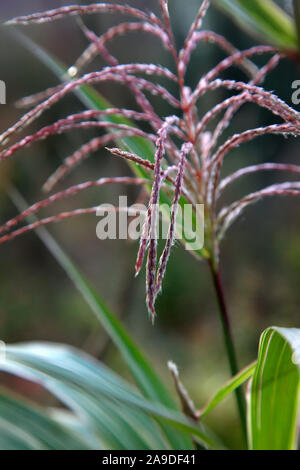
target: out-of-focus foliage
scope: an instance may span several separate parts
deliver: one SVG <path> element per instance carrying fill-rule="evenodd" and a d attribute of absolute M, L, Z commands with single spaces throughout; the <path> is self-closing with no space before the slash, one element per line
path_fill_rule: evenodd
<path fill-rule="evenodd" d="M 66 346 L 47 343 L 29 343 L 13 346 L 7 346 L 5 361 L 1 362 L 0 369 L 13 373 L 40 384 L 50 391 L 74 413 L 74 422 L 78 421 L 77 433 L 79 437 L 72 439 L 73 430 L 65 421 L 62 427 L 52 419 L 47 420 L 47 416 L 20 402 L 3 396 L 5 403 L 0 399 L 1 412 L 0 430 L 9 428 L 14 425 L 18 431 L 15 436 L 24 434 L 28 437 L 27 444 L 38 447 L 56 448 L 55 439 L 61 438 L 61 448 L 74 448 L 82 446 L 92 449 L 102 448 L 109 449 L 193 449 L 191 440 L 186 438 L 186 434 L 193 436 L 206 446 L 217 448 L 221 445 L 205 431 L 203 427 L 196 424 L 180 413 L 165 407 L 157 401 L 147 400 L 122 379 L 102 364 L 76 350 Z M 7 436 L 9 447 L 18 446 L 24 448 L 25 442 L 18 444 Z M 20 425 L 16 416 L 18 407 L 20 415 Z M 39 426 L 42 430 L 39 434 Z"/>
<path fill-rule="evenodd" d="M 284 48 L 298 49 L 298 45 L 295 22 L 287 13 L 271 0 L 215 0 L 216 4 L 223 9 L 236 21 L 249 32 L 256 34 L 261 38 L 268 42 Z"/>
<path fill-rule="evenodd" d="M 23 377 L 44 386 L 69 408 L 69 413 L 50 409 L 42 411 L 30 404 L 1 392 L 0 397 L 0 449 L 9 449 L 184 449 L 191 448 L 185 440 L 177 447 L 173 429 L 178 442 L 188 434 L 205 447 L 211 449 L 221 449 L 223 444 L 202 426 L 198 425 L 180 413 L 165 407 L 156 401 L 146 400 L 132 387 L 105 366 L 77 350 L 61 345 L 46 343 L 29 343 L 7 347 L 5 361 L 1 362 L 0 369 Z M 300 362 L 299 353 L 300 329 L 269 328 L 262 334 L 257 363 L 250 366 L 228 382 L 198 414 L 201 420 L 226 398 L 233 391 L 252 376 L 248 400 L 249 448 L 255 450 L 293 450 L 297 447 L 298 429 L 297 421 L 299 409 Z"/>

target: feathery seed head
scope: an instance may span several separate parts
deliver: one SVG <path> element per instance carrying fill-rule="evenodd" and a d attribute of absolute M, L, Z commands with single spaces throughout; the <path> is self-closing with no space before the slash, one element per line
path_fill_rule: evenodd
<path fill-rule="evenodd" d="M 218 258 L 220 242 L 229 227 L 248 206 L 264 197 L 279 195 L 300 195 L 300 182 L 289 182 L 276 184 L 242 197 L 226 206 L 219 208 L 219 199 L 224 190 L 238 179 L 248 174 L 263 171 L 288 172 L 299 176 L 299 166 L 286 163 L 263 163 L 242 168 L 225 178 L 221 176 L 223 161 L 234 148 L 266 134 L 276 134 L 298 136 L 300 132 L 300 114 L 276 96 L 261 86 L 265 78 L 277 65 L 283 54 L 271 46 L 256 46 L 241 52 L 215 31 L 200 30 L 210 4 L 210 0 L 203 0 L 196 17 L 188 33 L 181 50 L 177 51 L 172 30 L 167 0 L 159 0 L 161 17 L 129 6 L 104 3 L 64 7 L 11 19 L 6 24 L 26 24 L 51 22 L 70 16 L 104 13 L 116 13 L 131 16 L 134 20 L 115 25 L 100 34 L 89 30 L 81 20 L 80 25 L 90 44 L 69 69 L 64 83 L 22 100 L 17 105 L 30 108 L 23 117 L 0 136 L 0 161 L 10 158 L 18 151 L 52 135 L 78 129 L 97 128 L 102 134 L 89 141 L 67 158 L 43 186 L 49 192 L 66 174 L 77 166 L 93 152 L 126 138 L 142 138 L 154 145 L 153 162 L 132 152 L 128 147 L 107 149 L 112 155 L 126 160 L 131 164 L 144 170 L 145 177 L 114 177 L 85 182 L 54 194 L 32 206 L 0 227 L 0 243 L 10 240 L 39 226 L 96 211 L 95 207 L 60 213 L 15 230 L 15 227 L 29 215 L 34 214 L 63 198 L 71 196 L 91 187 L 119 183 L 151 186 L 148 208 L 141 237 L 135 268 L 138 275 L 146 257 L 146 301 L 151 318 L 155 317 L 155 301 L 161 288 L 172 246 L 175 240 L 177 211 L 180 204 L 190 203 L 194 211 L 197 204 L 205 204 L 205 225 L 208 229 L 207 242 L 203 252 L 197 253 L 214 261 Z M 116 82 L 127 88 L 136 100 L 138 110 L 123 109 L 115 106 L 104 110 L 88 109 L 80 113 L 67 116 L 12 144 L 9 140 L 70 93 L 85 85 L 100 85 L 107 82 Z M 158 64 L 138 63 L 121 64 L 109 51 L 109 45 L 116 38 L 132 32 L 146 33 L 158 38 L 175 63 L 175 72 Z M 236 133 L 219 145 L 220 138 L 244 103 L 251 103 L 268 110 L 283 122 Z M 192 91 L 186 80 L 186 71 L 195 47 L 205 47 L 206 42 L 213 42 L 227 55 L 222 61 L 201 77 Z M 168 238 L 158 260 L 157 230 L 159 221 L 157 210 L 163 190 L 169 198 L 170 212 Z M 198 102 L 205 94 L 222 88 L 233 94 L 202 114 Z M 176 115 L 163 117 L 158 114 L 146 93 L 160 97 L 174 108 Z M 241 68 L 246 76 L 245 82 L 221 78 L 224 72 L 234 66 Z M 98 55 L 107 62 L 107 66 L 98 71 L 82 74 L 83 69 Z M 176 84 L 178 89 L 177 96 L 170 92 L 167 85 L 162 86 L 155 81 L 156 76 Z M 254 61 L 257 55 L 271 56 L 263 67 L 258 67 Z M 152 130 L 147 132 L 137 128 L 140 121 L 148 123 Z M 216 126 L 211 125 L 218 118 Z M 122 120 L 115 121 L 116 116 Z"/>

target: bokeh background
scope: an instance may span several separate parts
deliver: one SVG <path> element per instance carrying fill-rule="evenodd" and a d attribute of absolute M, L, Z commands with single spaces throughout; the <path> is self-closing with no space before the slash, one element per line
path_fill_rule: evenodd
<path fill-rule="evenodd" d="M 73 219 L 47 228 L 80 268 L 112 310 L 119 316 L 156 365 L 171 391 L 173 387 L 167 371 L 167 360 L 171 359 L 178 364 L 182 378 L 197 406 L 201 406 L 211 393 L 227 379 L 229 373 L 212 285 L 207 267 L 195 259 L 177 243 L 170 260 L 162 294 L 157 304 L 158 317 L 153 328 L 148 318 L 144 298 L 144 274 L 134 280 L 134 263 L 138 244 L 126 241 L 99 241 L 96 237 L 97 216 L 92 215 Z M 250 208 L 230 230 L 222 246 L 222 271 L 241 367 L 255 359 L 260 334 L 265 327 L 273 325 L 300 327 L 300 242 L 299 201 L 295 198 L 273 199 L 261 202 Z M 61 342 L 76 346 L 99 358 L 124 376 L 128 374 L 120 357 L 108 340 L 89 308 L 56 262 L 33 232 L 0 247 L 0 339 L 8 343 L 37 340 Z M 51 138 L 19 153 L 0 167 L 0 217 L 3 222 L 18 213 L 6 190 L 14 184 L 30 204 L 44 197 L 41 188 L 48 176 L 67 155 L 96 134 L 92 131 L 82 131 Z M 57 84 L 57 78 L 29 52 L 16 30 L 0 29 L 0 79 L 7 83 L 7 105 L 0 106 L 0 133 L 17 119 L 21 112 L 13 105 L 17 99 Z M 48 24 L 17 28 L 70 67 L 87 45 L 87 41 L 74 18 Z M 224 175 L 241 166 L 265 161 L 298 163 L 299 159 L 299 142 L 293 138 L 265 136 L 232 152 L 224 168 Z M 152 36 L 132 34 L 112 42 L 110 48 L 123 63 L 147 60 L 172 66 L 171 60 Z M 104 176 L 131 174 L 126 164 L 101 151 L 96 153 L 67 177 L 60 188 L 79 182 Z M 207 420 L 229 445 L 238 447 L 240 443 L 239 427 L 233 399 L 228 399 Z M 212 7 L 203 26 L 223 34 L 240 49 L 256 44 L 258 40 L 246 34 L 221 12 Z M 265 87 L 273 91 L 291 105 L 292 82 L 300 77 L 299 64 L 284 59 L 279 67 L 266 79 Z M 199 5 L 199 0 L 170 0 L 170 8 L 177 44 L 181 45 Z M 114 187 L 91 190 L 57 206 L 57 210 L 88 206 L 105 202 L 118 203 L 118 194 L 124 194 L 124 187 Z M 1 1 L 0 12 L 1 19 L 66 5 L 70 2 L 55 0 Z M 188 82 L 193 86 L 202 74 L 224 57 L 213 45 L 201 45 L 195 53 L 188 74 Z M 228 133 L 274 122 L 269 113 L 247 104 L 233 122 Z M 243 178 L 225 195 L 228 201 L 281 179 L 279 174 L 264 173 Z M 44 114 L 37 124 L 30 126 L 32 131 L 63 116 L 83 109 L 76 97 L 70 96 Z M 53 399 L 37 386 L 2 374 L 0 382 L 39 402 L 51 403 Z M 122 87 L 101 85 L 98 90 L 117 106 L 134 107 L 134 99 Z M 86 24 L 99 34 L 120 19 L 117 15 L 85 16 Z M 130 0 L 131 5 L 158 11 L 156 0 Z M 200 115 L 221 97 L 220 93 L 201 101 Z M 156 98 L 155 103 L 161 115 L 171 114 L 172 110 Z M 134 202 L 139 193 L 131 187 L 128 191 L 129 201 Z M 104 65 L 98 58 L 88 70 L 95 70 Z M 240 71 L 229 71 L 227 76 L 244 78 Z"/>

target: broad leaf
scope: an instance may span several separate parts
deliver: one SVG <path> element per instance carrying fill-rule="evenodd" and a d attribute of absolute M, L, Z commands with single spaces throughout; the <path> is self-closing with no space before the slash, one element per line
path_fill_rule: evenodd
<path fill-rule="evenodd" d="M 33 405 L 20 398 L 14 397 L 1 390 L 0 393 L 0 449 L 5 450 L 80 450 L 90 449 L 85 440 L 80 438 L 75 430 L 68 425 L 58 422 L 45 412 Z"/>
<path fill-rule="evenodd" d="M 141 413 L 145 420 L 149 416 L 174 428 L 178 434 L 187 433 L 196 437 L 203 444 L 211 448 L 217 448 L 221 445 L 198 425 L 188 419 L 182 414 L 168 409 L 157 403 L 145 399 L 131 386 L 105 366 L 87 355 L 75 349 L 66 346 L 47 343 L 28 343 L 19 345 L 7 346 L 6 351 L 6 358 L 0 365 L 1 369 L 41 384 L 57 397 L 85 422 L 87 426 L 95 431 L 101 440 L 105 442 L 108 448 L 121 449 L 154 449 L 165 448 L 164 442 L 160 437 L 155 421 L 144 422 L 144 428 L 139 426 L 136 413 Z"/>
<path fill-rule="evenodd" d="M 258 361 L 251 385 L 249 405 L 249 434 L 250 448 L 256 450 L 290 450 L 296 448 L 298 432 L 298 419 L 300 372 L 300 329 L 271 327 L 262 334 L 260 342 Z"/>

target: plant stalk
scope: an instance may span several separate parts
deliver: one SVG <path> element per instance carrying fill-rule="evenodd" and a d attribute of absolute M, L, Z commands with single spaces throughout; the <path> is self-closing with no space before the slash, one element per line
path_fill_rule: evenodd
<path fill-rule="evenodd" d="M 219 268 L 214 265 L 212 261 L 208 261 L 217 298 L 219 307 L 220 316 L 222 327 L 225 345 L 229 362 L 231 374 L 233 376 L 237 374 L 239 370 L 235 348 L 234 344 L 230 319 L 225 300 L 224 291 Z M 235 390 L 238 409 L 240 417 L 244 439 L 247 443 L 247 431 L 246 408 L 245 396 L 241 387 L 240 387 Z"/>

